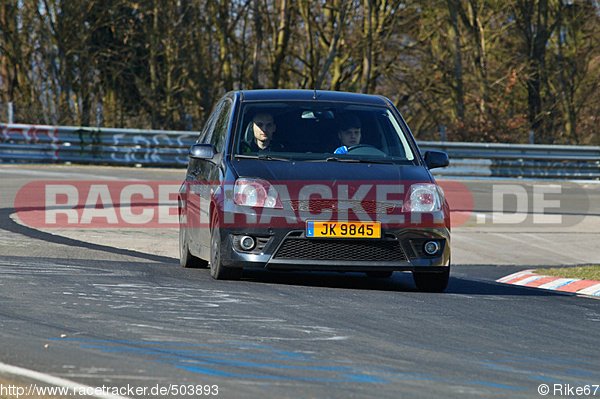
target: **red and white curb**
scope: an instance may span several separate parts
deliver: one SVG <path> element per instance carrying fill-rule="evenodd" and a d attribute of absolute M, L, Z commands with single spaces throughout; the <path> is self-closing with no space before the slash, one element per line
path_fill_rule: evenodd
<path fill-rule="evenodd" d="M 495 281 L 502 283 L 524 286 L 579 294 L 600 297 L 600 281 L 568 278 L 564 278 L 542 275 L 534 273 L 534 270 L 527 270 L 515 273 Z"/>

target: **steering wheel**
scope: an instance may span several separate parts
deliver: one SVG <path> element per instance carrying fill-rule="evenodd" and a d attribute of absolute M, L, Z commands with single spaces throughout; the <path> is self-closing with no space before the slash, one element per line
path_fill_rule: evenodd
<path fill-rule="evenodd" d="M 352 146 L 348 147 L 348 153 L 353 152 L 353 151 L 357 154 L 375 155 L 388 156 L 385 153 L 372 145 L 366 144 L 359 144 Z"/>

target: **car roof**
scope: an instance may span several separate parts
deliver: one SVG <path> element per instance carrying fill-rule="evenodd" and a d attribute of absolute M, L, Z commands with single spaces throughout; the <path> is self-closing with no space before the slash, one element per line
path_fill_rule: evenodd
<path fill-rule="evenodd" d="M 390 102 L 383 96 L 344 92 L 319 90 L 285 89 L 262 89 L 258 90 L 245 90 L 238 92 L 242 101 L 273 101 L 296 100 L 309 101 L 313 100 L 320 101 L 345 102 L 354 103 L 389 106 Z"/>

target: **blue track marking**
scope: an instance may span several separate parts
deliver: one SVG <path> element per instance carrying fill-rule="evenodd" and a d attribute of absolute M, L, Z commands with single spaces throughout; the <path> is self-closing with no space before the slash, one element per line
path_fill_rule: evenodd
<path fill-rule="evenodd" d="M 275 347 L 244 342 L 225 342 L 221 344 L 180 343 L 168 342 L 105 340 L 66 339 L 54 338 L 57 340 L 74 342 L 84 348 L 103 352 L 120 353 L 142 356 L 151 356 L 153 361 L 191 372 L 208 376 L 241 379 L 301 381 L 370 384 L 393 384 L 401 380 L 440 382 L 455 384 L 466 384 L 514 391 L 524 389 L 519 387 L 487 381 L 448 379 L 438 377 L 432 374 L 401 370 L 391 367 L 375 367 L 358 364 L 353 361 L 323 359 L 313 355 L 279 349 Z"/>

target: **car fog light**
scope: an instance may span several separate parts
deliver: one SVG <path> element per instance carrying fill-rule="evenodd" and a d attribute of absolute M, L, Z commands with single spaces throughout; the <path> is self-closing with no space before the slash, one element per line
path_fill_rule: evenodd
<path fill-rule="evenodd" d="M 423 247 L 424 251 L 427 255 L 434 255 L 438 253 L 440 248 L 439 242 L 435 241 L 429 241 L 425 243 Z"/>
<path fill-rule="evenodd" d="M 255 241 L 253 237 L 249 236 L 242 236 L 240 240 L 240 246 L 243 250 L 248 251 L 252 250 L 255 246 Z"/>

